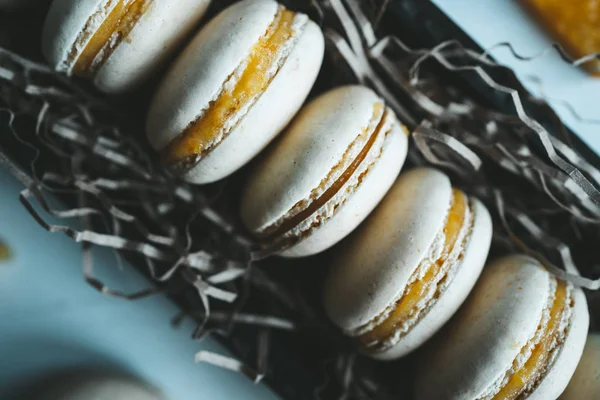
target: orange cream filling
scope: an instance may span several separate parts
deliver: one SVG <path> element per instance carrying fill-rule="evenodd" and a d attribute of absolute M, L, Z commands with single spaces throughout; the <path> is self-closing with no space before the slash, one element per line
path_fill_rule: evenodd
<path fill-rule="evenodd" d="M 268 228 L 260 235 L 266 238 L 277 238 L 282 236 L 289 231 L 293 229 L 313 214 L 335 196 L 350 179 L 366 158 L 373 146 L 378 136 L 383 130 L 387 116 L 387 112 L 384 105 L 380 103 L 375 103 L 373 113 L 373 119 L 380 118 L 374 130 L 364 146 L 356 157 L 351 163 L 330 187 L 325 190 L 320 196 L 315 199 L 304 209 L 291 217 L 284 219 L 281 223 L 270 229 Z"/>
<path fill-rule="evenodd" d="M 545 372 L 551 357 L 558 344 L 562 332 L 560 328 L 562 318 L 568 303 L 568 295 L 566 284 L 562 281 L 558 281 L 555 297 L 550 312 L 550 316 L 548 324 L 543 328 L 544 332 L 542 338 L 535 346 L 530 356 L 522 367 L 510 377 L 508 381 L 496 395 L 491 399 L 496 400 L 511 400 L 516 399 L 527 390 L 533 390 L 532 383 L 535 385 L 542 377 Z"/>
<path fill-rule="evenodd" d="M 280 7 L 272 25 L 265 36 L 260 39 L 254 46 L 247 61 L 245 68 L 236 84 L 230 89 L 224 89 L 215 101 L 211 102 L 207 109 L 199 118 L 194 121 L 175 139 L 163 150 L 163 159 L 168 165 L 197 156 L 203 156 L 217 146 L 228 132 L 223 132 L 223 128 L 227 119 L 254 100 L 267 89 L 275 75 L 269 73 L 280 59 L 281 48 L 292 38 L 294 31 L 292 27 L 295 17 L 295 13 L 284 8 Z"/>
<path fill-rule="evenodd" d="M 445 237 L 443 250 L 441 256 L 430 265 L 429 265 L 423 277 L 416 280 L 406 288 L 405 292 L 397 302 L 394 308 L 386 319 L 371 330 L 359 336 L 359 341 L 366 346 L 370 344 L 383 341 L 394 335 L 398 328 L 406 322 L 419 308 L 419 303 L 423 296 L 435 281 L 436 277 L 441 271 L 447 259 L 454 249 L 461 231 L 465 223 L 465 217 L 468 206 L 468 201 L 465 195 L 457 189 L 453 189 L 452 198 L 452 202 L 446 224 L 443 229 Z"/>
<path fill-rule="evenodd" d="M 573 58 L 579 58 L 592 53 L 600 52 L 600 0 L 524 0 L 525 4 L 529 7 L 531 11 L 570 54 Z M 591 60 L 583 65 L 596 75 L 600 77 L 600 60 Z"/>
<path fill-rule="evenodd" d="M 123 39 L 126 38 L 150 4 L 152 0 L 134 0 L 128 1 L 123 0 L 119 1 L 92 36 L 81 53 L 77 58 L 72 69 L 73 74 L 88 76 L 93 74 L 110 56 L 112 52 Z"/>

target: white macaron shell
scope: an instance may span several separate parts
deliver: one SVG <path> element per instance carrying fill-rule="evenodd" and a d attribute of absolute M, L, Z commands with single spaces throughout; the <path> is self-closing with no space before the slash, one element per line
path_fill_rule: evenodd
<path fill-rule="evenodd" d="M 176 60 L 159 87 L 150 106 L 147 123 L 147 132 L 150 143 L 155 149 L 162 149 L 183 132 L 191 122 L 195 121 L 216 97 L 221 93 L 224 84 L 232 73 L 247 59 L 254 46 L 265 33 L 273 21 L 279 6 L 272 0 L 247 0 L 232 5 L 209 22 L 193 40 Z"/>
<path fill-rule="evenodd" d="M 472 230 L 464 251 L 462 260 L 457 267 L 456 272 L 449 285 L 426 315 L 393 347 L 383 352 L 371 354 L 372 357 L 383 360 L 389 360 L 404 356 L 421 345 L 435 334 L 456 312 L 468 296 L 476 282 L 484 266 L 491 243 L 492 235 L 492 221 L 487 209 L 478 199 L 471 199 L 472 211 L 475 215 Z"/>
<path fill-rule="evenodd" d="M 557 357 L 535 391 L 528 396 L 528 400 L 539 400 L 556 399 L 564 391 L 568 384 L 576 369 L 583 352 L 589 325 L 589 315 L 586 298 L 582 290 L 576 289 L 573 293 L 574 302 L 575 302 L 571 319 L 571 323 L 564 342 Z M 593 396 L 589 397 L 583 396 L 577 399 L 586 399 L 599 398 Z"/>
<path fill-rule="evenodd" d="M 230 174 L 249 161 L 255 156 L 287 125 L 304 102 L 316 79 L 322 63 L 324 52 L 324 38 L 320 29 L 313 21 L 308 21 L 287 59 L 267 88 L 239 123 L 219 145 L 185 174 L 185 179 L 191 182 L 199 184 L 213 182 Z"/>
<path fill-rule="evenodd" d="M 567 387 L 560 398 L 562 400 L 600 399 L 600 335 L 596 333 L 588 335 L 583 353 L 576 370 Z"/>
<path fill-rule="evenodd" d="M 443 227 L 451 203 L 452 189 L 449 178 L 444 174 L 436 170 L 427 168 L 418 168 L 402 174 L 378 207 L 346 243 L 332 267 L 324 288 L 324 307 L 331 320 L 345 331 L 352 331 L 368 323 L 396 301 L 421 261 L 430 249 L 436 237 Z"/>
<path fill-rule="evenodd" d="M 47 15 L 43 30 L 42 41 L 42 50 L 49 63 L 55 68 L 64 72 L 70 72 L 65 63 L 80 33 L 84 28 L 90 17 L 111 0 L 54 0 Z M 113 6 L 118 2 L 113 1 Z"/>
<path fill-rule="evenodd" d="M 472 294 L 455 319 L 451 328 L 440 340 L 432 358 L 428 358 L 422 365 L 422 373 L 418 381 L 417 391 L 419 400 L 471 400 L 479 398 L 501 379 L 522 349 L 530 340 L 536 331 L 541 317 L 550 296 L 550 274 L 531 258 L 517 255 L 503 258 L 495 261 L 484 270 Z"/>
<path fill-rule="evenodd" d="M 148 78 L 157 68 L 163 64 L 171 53 L 176 50 L 181 42 L 192 30 L 204 14 L 211 0 L 179 0 L 175 2 L 171 0 L 153 0 L 148 8 L 142 15 L 126 38 L 122 40 L 98 71 L 94 79 L 95 85 L 101 90 L 108 93 L 116 93 L 130 90 Z"/>
<path fill-rule="evenodd" d="M 353 231 L 371 212 L 379 203 L 393 184 L 397 177 L 405 160 L 408 146 L 408 138 L 397 122 L 392 128 L 385 141 L 382 153 L 355 192 L 351 193 L 345 204 L 341 206 L 339 210 L 331 219 L 312 231 L 309 236 L 279 255 L 287 257 L 299 257 L 318 253 L 332 246 Z"/>
<path fill-rule="evenodd" d="M 303 108 L 281 139 L 270 151 L 250 176 L 248 185 L 244 191 L 241 212 L 242 219 L 249 230 L 257 232 L 267 227 L 287 214 L 297 202 L 309 198 L 311 191 L 318 187 L 336 165 L 342 161 L 345 152 L 369 124 L 373 116 L 374 104 L 384 102 L 370 89 L 360 86 L 347 86 L 334 89 L 320 96 Z"/>

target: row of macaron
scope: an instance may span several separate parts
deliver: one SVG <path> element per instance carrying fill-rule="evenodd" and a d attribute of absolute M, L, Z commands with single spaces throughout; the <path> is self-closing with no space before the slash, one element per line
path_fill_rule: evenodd
<path fill-rule="evenodd" d="M 212 0 L 53 0 L 43 28 L 42 50 L 48 62 L 57 70 L 67 74 L 87 78 L 101 91 L 111 94 L 130 92 L 162 73 L 162 68 L 171 61 L 159 82 L 147 111 L 146 130 L 148 141 L 157 152 L 164 166 L 175 171 L 187 181 L 197 184 L 211 183 L 231 175 L 256 156 L 284 129 L 301 108 L 313 86 L 322 65 L 324 53 L 324 38 L 320 27 L 305 14 L 289 10 L 273 0 L 242 0 L 231 5 L 198 29 Z"/>
<path fill-rule="evenodd" d="M 556 398 L 563 390 L 581 355 L 588 324 L 587 306 L 582 291 L 554 278 L 532 259 L 514 256 L 490 265 L 478 281 L 490 247 L 493 222 L 482 203 L 453 188 L 447 175 L 432 169 L 415 169 L 398 176 L 407 154 L 408 133 L 382 99 L 366 87 L 350 86 L 330 90 L 301 109 L 321 66 L 325 42 L 318 26 L 304 15 L 287 10 L 272 0 L 243 0 L 226 9 L 205 25 L 175 60 L 159 86 L 148 113 L 147 131 L 150 144 L 159 151 L 163 162 L 192 183 L 208 183 L 226 177 L 255 157 L 294 119 L 280 139 L 266 152 L 250 174 L 241 202 L 241 217 L 248 229 L 267 246 L 276 246 L 284 256 L 308 256 L 329 248 L 356 229 L 337 256 L 325 286 L 324 305 L 331 320 L 349 336 L 355 338 L 362 351 L 378 359 L 394 359 L 418 348 L 446 324 L 469 296 L 437 351 L 432 351 L 426 371 L 420 387 L 421 398 L 463 399 Z M 78 0 L 55 0 L 47 19 L 44 37 L 45 56 L 60 71 L 89 77 L 103 92 L 130 90 L 145 81 L 193 29 L 208 6 L 208 1 Z"/>
<path fill-rule="evenodd" d="M 334 255 L 323 289 L 323 306 L 330 320 L 366 355 L 379 360 L 393 360 L 420 349 L 416 394 L 419 400 L 460 400 L 557 399 L 564 390 L 576 368 L 584 347 L 589 321 L 587 302 L 582 290 L 553 276 L 535 259 L 521 255 L 511 255 L 492 262 L 484 268 L 492 237 L 492 221 L 485 207 L 477 200 L 454 188 L 446 175 L 432 168 L 417 168 L 402 173 L 382 201 L 358 228 L 343 242 Z"/>
<path fill-rule="evenodd" d="M 355 85 L 334 88 L 303 106 L 320 70 L 324 53 L 324 39 L 320 28 L 305 15 L 288 10 L 273 0 L 242 0 L 228 7 L 207 23 L 175 59 L 159 84 L 148 111 L 147 130 L 149 142 L 157 149 L 164 164 L 192 183 L 205 184 L 227 177 L 261 153 L 261 157 L 249 173 L 241 201 L 241 217 L 246 227 L 263 247 L 288 257 L 309 256 L 328 249 L 355 229 L 378 204 L 396 179 L 407 155 L 408 132 L 381 98 L 367 87 Z M 47 16 L 44 31 L 43 48 L 48 60 L 58 71 L 90 78 L 99 89 L 110 92 L 128 90 L 144 82 L 198 21 L 208 5 L 208 0 L 186 0 L 174 2 L 167 0 L 54 0 Z M 284 129 L 278 140 L 265 151 L 265 147 Z"/>

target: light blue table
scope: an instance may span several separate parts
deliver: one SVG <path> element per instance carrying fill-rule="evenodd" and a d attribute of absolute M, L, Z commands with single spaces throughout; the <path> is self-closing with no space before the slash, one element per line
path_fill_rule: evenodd
<path fill-rule="evenodd" d="M 132 302 L 106 297 L 88 286 L 82 279 L 80 247 L 65 236 L 48 233 L 36 224 L 18 201 L 18 193 L 23 187 L 0 165 L 0 238 L 11 248 L 12 256 L 9 261 L 0 261 L 0 399 L 11 399 L 8 393 L 13 387 L 24 385 L 30 378 L 66 367 L 104 367 L 124 370 L 153 384 L 172 400 L 213 399 L 276 399 L 275 395 L 262 385 L 255 385 L 243 376 L 208 365 L 194 363 L 194 354 L 201 349 L 224 352 L 223 348 L 209 339 L 199 343 L 189 338 L 193 328 L 193 321 L 187 320 L 177 329 L 170 327 L 170 320 L 177 312 L 177 307 L 162 295 Z M 107 251 L 98 251 L 96 267 L 101 278 L 112 287 L 132 291 L 149 285 L 145 278 L 131 269 L 119 270 L 116 265 L 114 255 Z"/>
<path fill-rule="evenodd" d="M 534 95 L 546 98 L 567 126 L 573 130 L 591 149 L 600 155 L 600 78 L 594 78 L 580 69 L 565 63 L 554 50 L 548 51 L 535 60 L 527 62 L 520 61 L 504 48 L 499 48 L 490 53 L 500 63 L 513 69 L 525 87 Z M 518 0 L 431 0 L 484 49 L 488 49 L 501 42 L 510 42 L 518 53 L 524 56 L 534 56 L 551 47 L 552 39 L 523 8 Z M 565 106 L 566 101 L 578 115 Z"/>

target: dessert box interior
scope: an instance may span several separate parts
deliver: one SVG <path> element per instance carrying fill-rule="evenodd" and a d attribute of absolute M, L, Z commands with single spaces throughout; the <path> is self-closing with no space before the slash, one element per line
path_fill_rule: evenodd
<path fill-rule="evenodd" d="M 198 329 L 189 335 L 199 340 L 212 333 L 238 357 L 232 362 L 201 354 L 198 359 L 238 370 L 256 381 L 264 381 L 285 399 L 330 398 L 411 399 L 415 371 L 422 349 L 394 362 L 377 362 L 357 353 L 353 341 L 346 338 L 328 321 L 321 307 L 321 289 L 329 261 L 339 247 L 313 257 L 290 260 L 274 256 L 255 258 L 256 246 L 241 226 L 237 212 L 242 182 L 251 165 L 225 180 L 205 186 L 191 186 L 165 170 L 144 137 L 146 107 L 160 76 L 130 95 L 104 96 L 82 80 L 58 75 L 45 66 L 40 49 L 41 28 L 46 10 L 41 6 L 25 13 L 0 15 L 0 160 L 26 185 L 20 200 L 44 229 L 87 243 L 83 250 L 91 255 L 91 246 L 112 246 L 128 267 L 137 268 L 149 277 L 149 289 L 139 293 L 121 293 L 118 287 L 107 287 L 93 275 L 93 257 L 84 258 L 85 279 L 97 290 L 129 301 L 161 291 L 167 292 L 183 311 L 165 324 L 176 324 L 184 314 L 198 320 Z M 449 173 L 455 186 L 483 200 L 494 219 L 494 234 L 490 258 L 513 252 L 528 252 L 562 277 L 588 289 L 598 288 L 597 244 L 599 240 L 600 160 L 575 134 L 567 129 L 545 101 L 530 96 L 510 69 L 498 65 L 435 6 L 428 1 L 408 0 L 385 1 L 287 0 L 284 5 L 305 12 L 322 25 L 326 38 L 326 59 L 310 98 L 338 85 L 361 82 L 381 94 L 412 133 L 406 169 L 419 165 L 433 165 Z M 587 290 L 592 332 L 597 328 L 597 294 Z M 173 236 L 173 246 L 160 246 L 149 239 L 154 231 Z M 233 2 L 215 0 L 204 21 Z M 48 225 L 43 219 L 49 213 L 66 220 L 64 226 Z M 217 275 L 219 284 L 205 284 Z"/>

